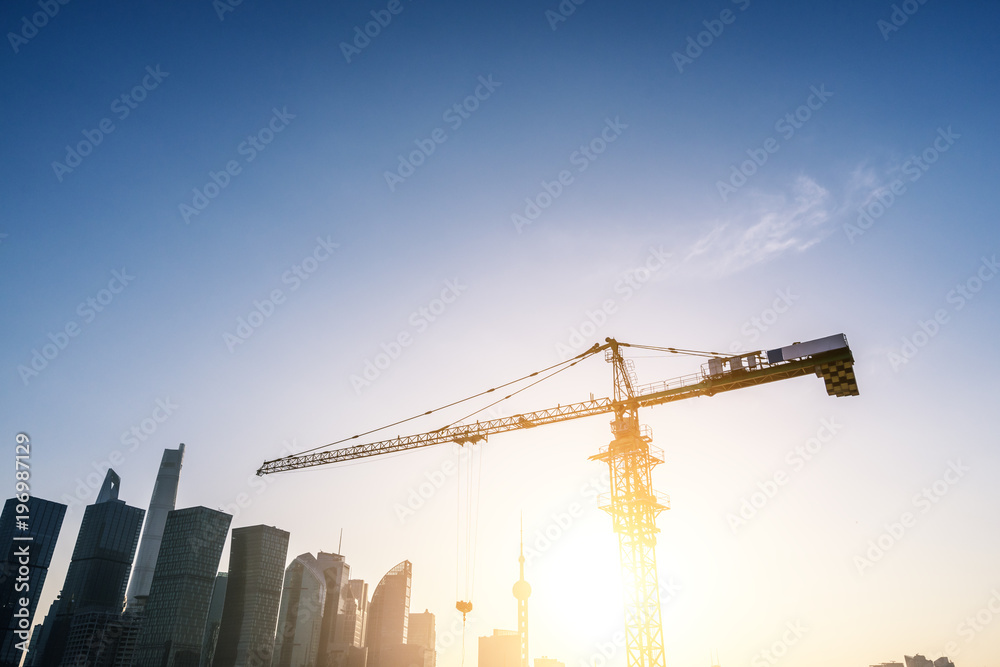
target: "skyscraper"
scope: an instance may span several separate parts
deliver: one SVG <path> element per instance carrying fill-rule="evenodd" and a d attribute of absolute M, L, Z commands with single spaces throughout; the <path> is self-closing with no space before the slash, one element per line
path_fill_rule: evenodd
<path fill-rule="evenodd" d="M 145 617 L 137 642 L 135 663 L 137 667 L 197 667 L 201 659 L 207 618 L 219 563 L 232 515 L 202 507 L 169 511 L 144 613 Z"/>
<path fill-rule="evenodd" d="M 296 557 L 288 567 L 285 574 L 272 667 L 328 667 L 364 665 L 366 653 L 364 646 L 365 632 L 368 610 L 367 583 L 358 579 L 349 579 L 350 568 L 341 555 L 321 552 L 316 556 L 306 553 Z"/>
<path fill-rule="evenodd" d="M 245 667 L 251 665 L 270 665 L 272 658 L 276 621 L 278 613 L 289 533 L 273 527 L 259 525 L 232 530 L 230 564 L 224 609 L 212 667 Z"/>
<path fill-rule="evenodd" d="M 520 643 L 519 632 L 494 629 L 492 636 L 480 637 L 478 649 L 478 667 L 520 667 Z"/>
<path fill-rule="evenodd" d="M 366 627 L 368 616 L 368 584 L 361 579 L 353 579 L 348 581 L 349 593 L 349 600 L 345 624 L 346 630 L 345 635 L 349 638 L 353 632 L 352 645 L 359 648 L 365 646 Z"/>
<path fill-rule="evenodd" d="M 366 644 L 368 648 L 368 667 L 383 667 L 383 653 L 407 642 L 407 636 L 412 570 L 410 561 L 403 561 L 390 570 L 381 580 L 374 591 L 369 608 Z"/>
<path fill-rule="evenodd" d="M 323 605 L 323 618 L 321 622 L 317 664 L 322 667 L 348 667 L 365 662 L 366 653 L 361 642 L 364 635 L 364 627 L 366 622 L 367 586 L 361 580 L 350 580 L 350 568 L 342 554 L 319 552 L 317 562 L 323 573 L 326 593 Z"/>
<path fill-rule="evenodd" d="M 221 625 L 228 582 L 228 572 L 221 572 L 217 574 L 209 608 L 205 632 L 200 667 L 212 667 L 215 649 Z"/>
<path fill-rule="evenodd" d="M 295 558 L 285 571 L 272 667 L 312 667 L 318 664 L 317 659 L 323 622 L 323 614 L 326 601 L 326 578 L 320 561 L 309 552 Z"/>
<path fill-rule="evenodd" d="M 67 507 L 66 505 L 30 496 L 26 503 L 21 503 L 16 499 L 7 499 L 0 517 L 0 544 L 4 550 L 0 556 L 0 628 L 5 629 L 0 648 L 0 667 L 17 667 L 20 663 L 23 651 L 17 648 L 17 644 L 26 641 L 27 635 L 14 634 L 25 631 L 19 625 L 20 618 L 14 616 L 23 608 L 27 610 L 27 628 L 31 626 Z M 28 573 L 26 577 L 27 589 L 15 590 L 20 567 L 27 567 Z M 22 504 L 27 506 L 27 529 L 18 529 L 17 518 L 26 514 L 17 510 L 17 506 Z M 30 543 L 25 565 L 18 554 L 23 552 L 25 543 Z M 19 605 L 22 598 L 29 600 L 26 608 Z M 29 540 L 14 540 L 15 536 L 32 538 Z"/>
<path fill-rule="evenodd" d="M 118 496 L 121 478 L 110 468 L 95 503 L 86 508 L 65 581 L 59 596 L 51 605 L 36 649 L 39 655 L 33 664 L 58 665 L 63 661 L 100 664 L 97 653 L 106 658 L 108 646 L 101 640 L 106 624 L 118 618 L 124 604 L 126 587 L 142 524 L 144 510 L 126 505 Z"/>
<path fill-rule="evenodd" d="M 407 642 L 408 644 L 422 647 L 427 653 L 423 662 L 428 667 L 435 667 L 436 661 L 436 652 L 435 647 L 436 641 L 435 616 L 426 609 L 421 613 L 411 613 L 409 616 Z"/>
<path fill-rule="evenodd" d="M 185 446 L 182 442 L 176 450 L 164 449 L 160 465 L 152 493 L 139 548 L 127 593 L 128 605 L 141 604 L 149 593 L 158 554 L 168 513 L 175 509 L 176 495 Z"/>

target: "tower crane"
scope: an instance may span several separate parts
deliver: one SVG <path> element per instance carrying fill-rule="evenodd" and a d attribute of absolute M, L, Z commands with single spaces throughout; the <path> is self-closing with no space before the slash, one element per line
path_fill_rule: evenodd
<path fill-rule="evenodd" d="M 661 449 L 651 446 L 652 434 L 647 426 L 639 426 L 638 409 L 700 396 L 705 396 L 812 374 L 824 379 L 829 396 L 853 396 L 859 394 L 853 368 L 854 359 L 844 333 L 770 350 L 727 356 L 709 352 L 630 344 L 611 338 L 556 366 L 563 366 L 558 372 L 602 351 L 613 370 L 613 397 L 596 399 L 474 423 L 449 425 L 434 431 L 334 449 L 330 447 L 362 436 L 356 435 L 312 451 L 263 462 L 256 475 L 271 474 L 401 452 L 444 443 L 473 444 L 486 440 L 490 435 L 605 414 L 613 414 L 611 425 L 613 440 L 589 458 L 609 465 L 611 491 L 602 501 L 602 508 L 610 514 L 618 537 L 625 592 L 625 624 L 628 667 L 665 667 L 658 580 L 655 556 L 656 517 L 669 507 L 669 498 L 652 490 L 651 469 L 664 461 Z M 645 385 L 638 385 L 632 360 L 622 356 L 623 347 L 707 357 L 698 373 Z"/>

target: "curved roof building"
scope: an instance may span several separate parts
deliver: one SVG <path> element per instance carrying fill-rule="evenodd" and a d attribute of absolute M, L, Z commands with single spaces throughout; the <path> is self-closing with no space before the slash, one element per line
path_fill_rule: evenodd
<path fill-rule="evenodd" d="M 368 667 L 381 667 L 382 654 L 401 644 L 406 644 L 407 636 L 412 570 L 412 564 L 408 561 L 403 561 L 390 570 L 381 580 L 374 591 L 368 611 L 367 629 Z"/>

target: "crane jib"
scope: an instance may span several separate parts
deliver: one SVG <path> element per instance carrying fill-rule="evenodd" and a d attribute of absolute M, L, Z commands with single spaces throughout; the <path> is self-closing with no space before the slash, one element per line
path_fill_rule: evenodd
<path fill-rule="evenodd" d="M 256 473 L 261 475 L 337 463 L 410 450 L 445 443 L 473 444 L 487 439 L 490 435 L 609 413 L 626 408 L 647 407 L 698 396 L 708 396 L 737 389 L 810 374 L 825 378 L 828 394 L 839 396 L 859 395 L 853 371 L 853 355 L 841 334 L 814 342 L 840 340 L 843 346 L 821 352 L 807 356 L 810 343 L 798 344 L 779 350 L 800 352 L 800 357 L 786 362 L 771 353 L 759 352 L 726 359 L 711 359 L 699 373 L 658 383 L 636 387 L 632 396 L 616 402 L 608 397 L 482 422 L 451 427 L 427 433 L 406 436 L 338 449 L 287 457 L 265 462 Z"/>

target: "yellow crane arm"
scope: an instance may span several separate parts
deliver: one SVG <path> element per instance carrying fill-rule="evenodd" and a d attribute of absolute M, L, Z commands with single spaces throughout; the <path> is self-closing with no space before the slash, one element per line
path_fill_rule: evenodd
<path fill-rule="evenodd" d="M 623 408 L 647 407 L 698 396 L 710 396 L 723 392 L 811 374 L 824 377 L 829 395 L 844 396 L 859 394 L 852 367 L 854 358 L 844 336 L 838 335 L 767 351 L 759 351 L 726 358 L 711 358 L 704 364 L 700 373 L 635 387 L 631 396 L 618 401 L 602 398 L 471 424 L 452 426 L 429 432 L 341 448 L 285 457 L 264 462 L 258 470 L 257 475 L 295 470 L 405 451 L 450 442 L 465 444 L 486 440 L 489 435 L 604 414 L 621 412 Z"/>

